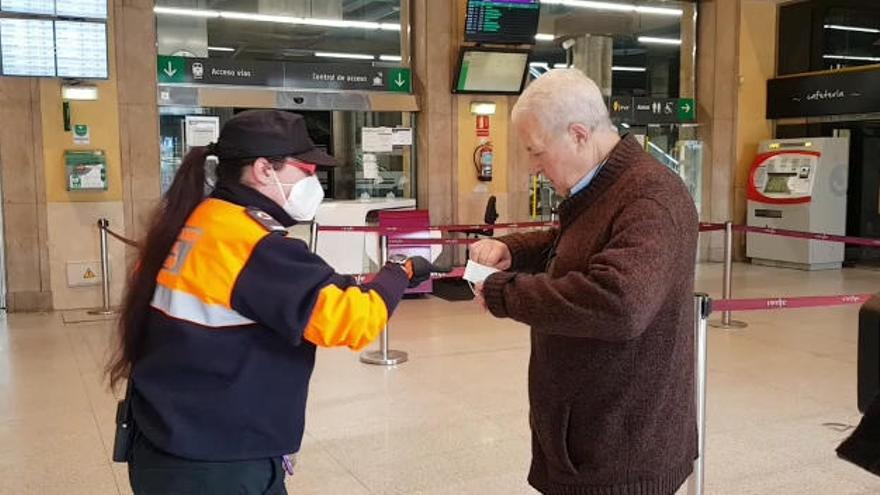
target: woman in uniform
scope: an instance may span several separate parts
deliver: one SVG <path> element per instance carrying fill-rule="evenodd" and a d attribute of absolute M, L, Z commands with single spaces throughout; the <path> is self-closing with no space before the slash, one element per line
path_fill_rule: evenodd
<path fill-rule="evenodd" d="M 313 219 L 324 193 L 315 173 L 317 166 L 335 166 L 335 160 L 314 146 L 301 116 L 283 111 L 247 111 L 234 116 L 223 128 L 217 143 L 189 152 L 151 223 L 136 270 L 129 281 L 122 308 L 117 354 L 107 368 L 112 386 L 129 381 L 121 418 L 132 417 L 123 433 L 134 431 L 122 456 L 129 464 L 130 481 L 135 494 L 284 494 L 284 470 L 290 466 L 286 456 L 299 450 L 303 434 L 307 393 L 317 347 L 347 346 L 358 351 L 378 337 L 407 287 L 426 281 L 434 267 L 424 258 L 397 259 L 383 267 L 371 282 L 359 286 L 351 277 L 340 276 L 301 241 L 286 237 L 288 226 Z M 216 184 L 206 198 L 206 164 L 216 160 Z"/>

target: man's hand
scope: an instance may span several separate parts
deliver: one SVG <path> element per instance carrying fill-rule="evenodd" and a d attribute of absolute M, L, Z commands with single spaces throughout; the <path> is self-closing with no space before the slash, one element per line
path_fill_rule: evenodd
<path fill-rule="evenodd" d="M 506 270 L 510 268 L 512 261 L 510 250 L 505 243 L 492 239 L 485 239 L 472 244 L 469 249 L 470 259 L 479 264 L 501 270 Z"/>

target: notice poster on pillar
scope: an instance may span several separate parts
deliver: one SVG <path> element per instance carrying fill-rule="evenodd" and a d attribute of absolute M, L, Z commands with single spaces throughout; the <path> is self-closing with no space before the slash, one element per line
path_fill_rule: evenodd
<path fill-rule="evenodd" d="M 392 144 L 395 146 L 411 146 L 413 142 L 412 128 L 395 128 L 391 130 L 393 134 L 392 139 Z"/>
<path fill-rule="evenodd" d="M 363 156 L 363 178 L 369 180 L 375 180 L 380 178 L 379 171 L 378 163 L 376 155 L 369 153 L 365 153 Z"/>
<path fill-rule="evenodd" d="M 393 151 L 393 146 L 394 134 L 392 128 L 388 127 L 364 127 L 362 130 L 362 148 L 364 153 L 389 153 Z"/>
<path fill-rule="evenodd" d="M 220 118 L 216 116 L 185 116 L 185 134 L 186 144 L 188 148 L 206 146 L 219 140 L 220 126 Z"/>

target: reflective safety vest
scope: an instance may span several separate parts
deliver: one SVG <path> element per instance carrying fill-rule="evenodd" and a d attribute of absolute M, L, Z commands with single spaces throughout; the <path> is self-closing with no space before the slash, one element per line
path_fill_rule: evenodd
<path fill-rule="evenodd" d="M 315 346 L 346 346 L 359 350 L 377 338 L 399 301 L 408 282 L 404 270 L 393 265 L 383 269 L 371 283 L 358 286 L 352 278 L 339 275 L 301 241 L 286 237 L 286 230 L 264 211 L 209 197 L 190 215 L 158 276 L 142 355 L 135 361 L 133 403 L 136 422 L 147 438 L 162 450 L 186 458 L 223 461 L 270 457 L 298 451 L 302 435 L 308 382 L 313 368 Z"/>

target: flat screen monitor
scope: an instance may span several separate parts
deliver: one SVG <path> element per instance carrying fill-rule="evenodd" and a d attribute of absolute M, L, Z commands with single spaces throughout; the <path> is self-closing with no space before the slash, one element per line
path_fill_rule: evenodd
<path fill-rule="evenodd" d="M 468 0 L 465 31 L 465 41 L 480 43 L 511 44 L 534 44 L 538 26 L 540 10 L 540 0 Z"/>
<path fill-rule="evenodd" d="M 6 18 L 0 18 L 0 74 L 7 76 L 46 77 L 56 77 L 54 32 L 52 20 Z"/>
<path fill-rule="evenodd" d="M 56 56 L 57 62 L 57 76 L 63 78 L 92 79 L 108 79 L 108 57 L 106 24 L 102 22 L 60 21 L 55 21 Z"/>
<path fill-rule="evenodd" d="M 522 91 L 526 78 L 528 68 L 529 50 L 497 50 L 478 48 L 463 48 L 460 53 L 458 71 L 453 90 L 457 93 L 518 94 Z"/>
<path fill-rule="evenodd" d="M 56 0 L 56 10 L 55 15 L 59 17 L 69 17 L 107 20 L 107 0 Z"/>
<path fill-rule="evenodd" d="M 0 0 L 0 11 L 11 13 L 43 15 L 48 15 L 50 16 L 55 14 L 55 0 Z"/>

